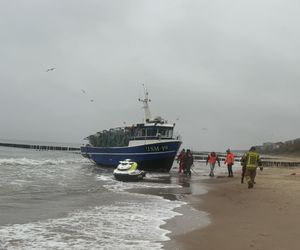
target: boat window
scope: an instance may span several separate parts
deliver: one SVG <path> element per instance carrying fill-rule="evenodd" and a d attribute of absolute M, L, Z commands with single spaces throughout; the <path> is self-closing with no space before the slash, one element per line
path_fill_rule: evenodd
<path fill-rule="evenodd" d="M 137 130 L 137 134 L 135 134 L 139 137 L 143 137 L 147 136 L 146 132 L 147 132 L 145 128 L 141 128 Z"/>
<path fill-rule="evenodd" d="M 135 130 L 134 134 L 131 135 L 138 139 L 144 139 L 149 138 L 147 139 L 153 138 L 151 139 L 158 138 L 172 138 L 173 136 L 173 128 L 171 127 L 164 127 L 152 126 L 150 127 L 137 127 Z"/>
<path fill-rule="evenodd" d="M 151 128 L 147 128 L 147 136 L 151 137 L 156 136 L 157 130 L 157 128 L 153 127 L 149 127 Z"/>
<path fill-rule="evenodd" d="M 157 131 L 157 135 L 160 135 L 161 138 L 172 138 L 173 134 L 173 132 L 172 128 L 159 128 Z"/>

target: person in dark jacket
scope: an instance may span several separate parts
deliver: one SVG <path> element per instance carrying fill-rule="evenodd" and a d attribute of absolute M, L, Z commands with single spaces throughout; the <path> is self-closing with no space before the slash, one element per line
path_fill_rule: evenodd
<path fill-rule="evenodd" d="M 241 178 L 241 182 L 243 185 L 246 171 L 246 152 L 242 157 L 240 163 L 242 167 Z"/>
<path fill-rule="evenodd" d="M 181 174 L 179 173 L 184 173 L 185 167 L 185 158 L 186 154 L 185 149 L 182 149 L 182 150 L 178 156 L 177 161 L 179 164 L 179 169 L 178 173 Z"/>
<path fill-rule="evenodd" d="M 185 159 L 185 173 L 187 176 L 191 176 L 191 168 L 193 164 L 194 158 L 190 150 L 191 149 L 187 149 Z"/>

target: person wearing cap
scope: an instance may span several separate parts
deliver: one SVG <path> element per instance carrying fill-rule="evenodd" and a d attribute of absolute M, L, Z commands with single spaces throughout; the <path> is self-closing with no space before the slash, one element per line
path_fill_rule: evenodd
<path fill-rule="evenodd" d="M 259 155 L 256 151 L 256 149 L 253 145 L 253 147 L 251 147 L 249 151 L 246 153 L 245 158 L 246 169 L 245 176 L 248 184 L 248 188 L 253 188 L 255 183 L 256 171 L 257 167 L 260 167 L 261 172 L 263 169 L 261 160 Z"/>
<path fill-rule="evenodd" d="M 216 162 L 218 162 L 218 166 L 220 167 L 220 162 L 219 158 L 215 152 L 211 152 L 207 157 L 206 161 L 206 165 L 210 164 L 209 165 L 210 169 L 210 173 L 209 175 L 210 177 L 214 177 L 214 170 Z"/>
<path fill-rule="evenodd" d="M 234 155 L 235 154 L 231 153 L 230 149 L 227 149 L 226 153 L 227 153 L 224 163 L 225 164 L 227 164 L 228 173 L 228 177 L 233 177 L 233 174 L 232 167 L 234 164 Z"/>

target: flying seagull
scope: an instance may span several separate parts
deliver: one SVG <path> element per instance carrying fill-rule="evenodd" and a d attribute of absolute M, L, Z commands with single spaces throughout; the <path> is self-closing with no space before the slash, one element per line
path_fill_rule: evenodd
<path fill-rule="evenodd" d="M 81 89 L 81 92 L 85 95 L 86 95 L 86 91 L 83 89 Z M 94 102 L 94 99 L 89 99 L 90 102 Z"/>
<path fill-rule="evenodd" d="M 54 68 L 49 68 L 45 71 L 47 72 L 55 70 L 57 68 L 52 67 Z"/>

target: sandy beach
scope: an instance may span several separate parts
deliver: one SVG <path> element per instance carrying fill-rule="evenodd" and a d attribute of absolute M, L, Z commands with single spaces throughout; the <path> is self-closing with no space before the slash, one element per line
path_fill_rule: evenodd
<path fill-rule="evenodd" d="M 296 250 L 300 249 L 300 168 L 264 168 L 263 171 L 257 171 L 256 184 L 254 189 L 248 189 L 246 184 L 241 184 L 238 172 L 233 179 L 222 176 L 202 181 L 200 185 L 205 185 L 209 191 L 203 195 L 189 195 L 188 202 L 195 208 L 208 213 L 211 223 L 206 227 L 178 235 L 171 236 L 172 240 L 166 245 L 165 249 L 179 249 L 192 250 L 196 249 L 211 250 L 242 250 Z M 197 182 L 191 182 L 191 185 L 198 185 Z"/>

